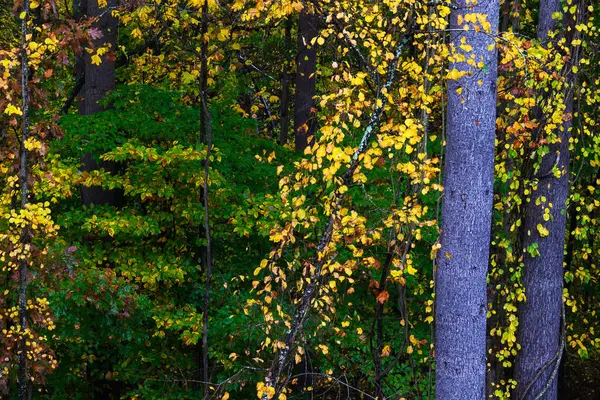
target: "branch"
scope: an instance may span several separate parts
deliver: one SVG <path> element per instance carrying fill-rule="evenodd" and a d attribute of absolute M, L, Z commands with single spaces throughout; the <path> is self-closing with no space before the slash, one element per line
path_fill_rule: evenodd
<path fill-rule="evenodd" d="M 85 75 L 81 75 L 83 76 L 79 77 L 69 96 L 59 113 L 62 115 L 66 115 L 68 112 L 74 101 L 83 87 L 85 83 Z"/>
<path fill-rule="evenodd" d="M 303 326 L 310 309 L 312 301 L 316 293 L 321 278 L 322 268 L 325 262 L 322 254 L 331 242 L 336 218 L 336 213 L 340 206 L 344 195 L 338 192 L 332 200 L 333 204 L 331 213 L 316 250 L 316 254 L 313 261 L 315 265 L 314 271 L 309 280 L 298 307 L 294 313 L 290 329 L 287 332 L 283 348 L 278 358 L 270 369 L 265 380 L 267 385 L 275 388 L 276 392 L 275 399 L 280 394 L 283 387 L 280 383 L 281 376 L 294 345 L 296 337 Z M 359 159 L 365 152 L 377 126 L 388 100 L 387 96 L 382 93 L 387 92 L 394 81 L 401 53 L 405 46 L 409 41 L 410 36 L 408 35 L 397 43 L 393 61 L 388 71 L 386 83 L 380 88 L 372 115 L 364 131 L 362 139 L 352 158 L 351 165 L 345 172 L 342 179 L 342 185 L 349 185 L 359 164 Z M 262 400 L 268 400 L 266 393 Z"/>

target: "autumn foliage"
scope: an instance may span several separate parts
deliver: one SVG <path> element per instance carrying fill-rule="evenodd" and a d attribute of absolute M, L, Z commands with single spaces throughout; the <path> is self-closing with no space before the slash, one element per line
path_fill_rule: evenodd
<path fill-rule="evenodd" d="M 189 0 L 72 0 L 20 0 L 0 10 L 0 397 L 14 398 L 93 399 L 145 398 L 288 399 L 311 394 L 316 398 L 417 399 L 433 397 L 442 370 L 464 372 L 453 363 L 437 366 L 436 320 L 448 333 L 465 312 L 438 298 L 454 293 L 456 302 L 472 300 L 467 290 L 476 289 L 482 302 L 479 362 L 485 370 L 479 382 L 489 398 L 534 398 L 548 383 L 566 397 L 578 390 L 598 397 L 600 343 L 598 305 L 600 146 L 599 7 L 590 0 L 564 0 L 548 17 L 541 16 L 537 2 L 513 0 L 495 1 L 335 0 Z M 453 158 L 462 166 L 469 153 L 489 159 L 489 189 L 475 205 L 468 196 L 480 182 L 446 184 Z M 447 244 L 466 231 L 483 243 L 479 274 L 470 279 L 461 250 Z M 549 339 L 555 348 L 540 365 L 527 334 L 543 328 L 546 308 L 558 311 Z M 532 300 L 550 278 L 548 254 L 555 254 L 553 289 L 561 298 L 539 309 Z M 462 220 L 443 219 L 451 214 L 449 195 L 462 207 Z M 483 103 L 492 101 L 478 119 L 468 108 Z M 491 23 L 484 7 L 494 8 L 498 22 Z M 466 355 L 477 346 L 460 342 Z M 456 143 L 470 143 L 476 147 L 455 149 Z M 489 146 L 478 146 L 486 131 Z M 480 168 L 462 171 L 479 177 Z"/>

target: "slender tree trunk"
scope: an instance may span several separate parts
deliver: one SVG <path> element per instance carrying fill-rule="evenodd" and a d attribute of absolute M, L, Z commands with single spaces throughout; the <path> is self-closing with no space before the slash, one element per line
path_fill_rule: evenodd
<path fill-rule="evenodd" d="M 309 137 L 314 137 L 316 128 L 315 113 L 315 104 L 313 99 L 316 89 L 316 46 L 310 43 L 318 36 L 318 17 L 305 9 L 300 12 L 298 27 L 298 44 L 295 103 L 294 120 L 295 144 L 296 151 L 302 153 L 307 146 Z"/>
<path fill-rule="evenodd" d="M 282 75 L 282 82 L 280 120 L 280 125 L 279 144 L 283 146 L 287 143 L 287 138 L 289 126 L 289 102 L 290 80 L 290 76 L 289 72 L 290 66 L 290 62 L 289 58 L 291 43 L 291 35 L 292 21 L 291 17 L 287 17 L 285 24 L 285 35 L 284 48 L 285 60 Z"/>
<path fill-rule="evenodd" d="M 502 4 L 501 13 L 501 19 L 500 30 L 501 32 L 505 32 L 508 30 L 511 7 L 512 7 L 512 0 L 504 0 Z"/>
<path fill-rule="evenodd" d="M 505 0 L 502 6 L 502 15 L 500 28 L 501 32 L 507 32 L 509 27 L 511 27 L 514 33 L 518 32 L 519 25 L 520 19 L 521 0 Z"/>
<path fill-rule="evenodd" d="M 469 0 L 460 0 L 455 3 L 457 7 L 452 11 L 450 24 L 452 44 L 459 52 L 462 38 L 474 49 L 469 55 L 483 60 L 486 68 L 476 69 L 464 62 L 451 64 L 451 68 L 475 73 L 448 82 L 447 140 L 444 170 L 444 196 L 442 210 L 441 248 L 437 257 L 435 318 L 436 322 L 436 398 L 442 400 L 465 399 L 484 399 L 486 392 L 486 316 L 487 312 L 486 279 L 489 255 L 493 192 L 496 106 L 497 50 L 487 48 L 495 42 L 488 34 L 475 32 L 473 27 L 468 31 L 462 30 L 463 26 L 458 24 L 459 15 L 470 13 L 486 14 L 492 29 L 496 30 L 499 22 L 499 0 L 481 0 L 475 7 Z M 457 88 L 462 88 L 462 93 L 457 93 Z"/>
<path fill-rule="evenodd" d="M 83 99 L 79 105 L 79 112 L 83 115 L 90 115 L 103 111 L 104 107 L 98 102 L 105 97 L 107 93 L 115 88 L 115 68 L 114 57 L 103 56 L 101 65 L 92 64 L 92 54 L 83 53 L 84 65 L 83 69 L 85 77 L 83 92 Z M 118 6 L 118 0 L 107 0 L 107 7 L 100 8 L 97 0 L 80 0 L 79 7 L 79 14 L 86 13 L 88 17 L 98 17 L 92 26 L 102 32 L 102 37 L 93 41 L 96 48 L 110 44 L 111 51 L 115 51 L 117 35 L 117 22 L 110 11 Z M 122 192 L 118 190 L 105 190 L 100 187 L 82 187 L 82 200 L 85 205 L 96 204 L 106 204 L 117 206 L 122 202 Z M 110 162 L 97 163 L 93 154 L 86 153 L 82 159 L 84 171 L 93 171 L 102 167 L 111 172 L 116 172 L 118 168 L 116 163 Z"/>
<path fill-rule="evenodd" d="M 28 87 L 29 73 L 27 49 L 28 45 L 28 22 L 30 10 L 30 5 L 29 0 L 23 0 L 23 16 L 21 24 L 21 44 L 20 48 L 21 62 L 22 116 L 22 125 L 20 155 L 20 165 L 19 178 L 21 189 L 21 201 L 20 208 L 23 209 L 27 208 L 29 191 L 28 182 L 28 151 L 24 145 L 29 136 L 29 91 Z M 24 332 L 28 329 L 27 316 L 27 281 L 29 257 L 28 256 L 29 252 L 26 248 L 30 242 L 30 236 L 29 227 L 25 226 L 22 230 L 20 240 L 24 257 L 19 261 L 19 289 L 18 294 L 19 326 L 22 333 L 22 337 L 19 342 L 18 365 L 18 384 L 19 400 L 27 400 L 29 393 L 29 380 L 27 368 L 27 354 L 28 348 L 27 344 L 28 338 Z"/>
<path fill-rule="evenodd" d="M 519 312 L 519 326 L 517 341 L 521 346 L 515 365 L 515 379 L 518 383 L 516 394 L 518 399 L 536 399 L 540 394 L 542 399 L 557 399 L 557 374 L 562 352 L 560 348 L 561 323 L 563 294 L 563 266 L 566 226 L 566 203 L 569 192 L 569 143 L 571 123 L 570 119 L 564 122 L 557 133 L 560 142 L 549 146 L 549 154 L 543 157 L 538 171 L 537 184 L 525 205 L 524 214 L 520 235 L 521 245 L 524 250 L 524 265 L 523 284 L 527 300 L 521 305 Z M 558 21 L 552 18 L 552 14 L 560 10 L 561 0 L 541 0 L 537 35 L 540 42 L 547 42 L 549 33 L 558 29 Z M 573 108 L 573 97 L 567 86 L 565 90 L 565 115 L 571 115 Z M 532 257 L 525 249 L 537 242 L 539 255 Z M 545 237 L 541 236 L 538 228 L 541 224 L 550 233 Z M 545 208 L 550 208 L 550 219 L 546 222 L 543 217 Z M 561 173 L 558 178 L 551 172 L 555 166 Z"/>
<path fill-rule="evenodd" d="M 206 158 L 204 162 L 204 179 L 202 193 L 201 197 L 204 205 L 204 227 L 206 243 L 204 250 L 205 278 L 204 301 L 202 313 L 203 313 L 202 338 L 202 366 L 204 386 L 204 400 L 210 399 L 210 387 L 209 383 L 210 376 L 208 331 L 210 304 L 210 296 L 212 272 L 212 250 L 209 207 L 209 188 L 208 183 L 210 163 L 210 155 L 212 144 L 212 121 L 208 107 L 207 83 L 208 81 L 208 35 L 208 1 L 205 1 L 202 10 L 201 34 L 202 34 L 201 60 L 200 83 L 201 91 L 200 95 L 201 99 L 201 142 L 207 146 L 206 154 Z"/>
<path fill-rule="evenodd" d="M 202 10 L 201 33 L 202 40 L 201 49 L 201 55 L 200 83 L 201 98 L 202 108 L 200 116 L 200 139 L 201 143 L 206 144 L 207 142 L 207 119 L 208 115 L 204 112 L 204 103 L 207 89 L 208 75 L 208 47 L 207 43 L 208 37 L 207 38 L 208 26 L 208 13 L 207 2 L 204 3 Z"/>

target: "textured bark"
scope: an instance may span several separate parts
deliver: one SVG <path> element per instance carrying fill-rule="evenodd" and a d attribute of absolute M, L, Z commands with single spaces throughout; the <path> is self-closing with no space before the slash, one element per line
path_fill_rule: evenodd
<path fill-rule="evenodd" d="M 311 44 L 312 39 L 318 36 L 318 17 L 305 9 L 303 9 L 299 16 L 298 29 L 298 45 L 295 100 L 294 120 L 295 146 L 296 151 L 302 153 L 308 144 L 308 138 L 314 135 L 316 128 L 316 124 L 314 112 L 315 104 L 313 98 L 315 96 L 316 84 L 316 46 Z"/>
<path fill-rule="evenodd" d="M 484 33 L 478 33 L 472 28 L 468 31 L 463 31 L 457 20 L 459 15 L 467 13 L 485 14 L 493 29 L 497 29 L 499 21 L 499 0 L 480 1 L 475 7 L 469 0 L 459 0 L 451 14 L 451 42 L 459 52 L 462 37 L 470 44 L 477 59 L 482 58 L 487 68 L 475 69 L 465 63 L 455 63 L 449 67 L 462 71 L 473 71 L 473 75 L 448 81 L 447 140 L 444 173 L 444 196 L 442 210 L 441 248 L 438 253 L 436 279 L 436 398 L 442 400 L 465 399 L 484 399 L 486 391 L 486 279 L 489 254 L 493 193 L 496 104 L 497 52 L 487 47 L 495 41 Z M 459 87 L 463 88 L 460 95 L 456 91 Z M 483 85 L 477 84 L 480 78 Z"/>
<path fill-rule="evenodd" d="M 280 114 L 280 125 L 279 144 L 283 146 L 287 143 L 287 139 L 289 126 L 289 104 L 290 76 L 289 72 L 290 64 L 289 55 L 291 44 L 291 36 L 292 20 L 288 17 L 285 23 L 285 40 L 284 48 L 285 60 L 283 68 L 282 77 L 281 105 Z"/>
<path fill-rule="evenodd" d="M 518 384 L 516 391 L 517 399 L 534 399 L 543 392 L 542 399 L 557 399 L 557 368 L 560 361 L 559 351 L 562 303 L 563 279 L 563 264 L 566 228 L 566 203 L 569 191 L 569 176 L 568 172 L 570 157 L 568 145 L 570 134 L 571 120 L 564 122 L 557 135 L 560 139 L 560 143 L 550 145 L 550 151 L 542 160 L 537 175 L 538 180 L 537 189 L 532 192 L 525 206 L 523 221 L 520 233 L 521 245 L 524 250 L 533 243 L 538 243 L 538 257 L 531 257 L 529 253 L 524 252 L 524 270 L 522 283 L 525 290 L 526 300 L 519 309 L 519 329 L 516 341 L 522 346 L 516 360 L 514 377 Z M 541 0 L 537 36 L 542 43 L 548 40 L 548 33 L 558 28 L 558 22 L 551 17 L 553 13 L 560 10 L 561 0 Z M 571 114 L 573 106 L 572 94 L 565 97 L 565 113 Z M 536 227 L 541 223 L 549 232 L 548 237 L 541 237 Z M 550 221 L 543 221 L 544 209 L 548 206 L 551 211 Z M 561 172 L 561 176 L 557 179 L 552 172 L 553 167 L 557 167 Z M 541 202 L 542 197 L 546 198 L 546 202 Z"/>
<path fill-rule="evenodd" d="M 91 61 L 91 55 L 84 51 L 84 75 L 83 98 L 79 105 L 79 111 L 81 115 L 89 115 L 104 111 L 103 106 L 99 103 L 109 91 L 115 89 L 115 68 L 114 57 L 102 57 L 101 65 L 94 65 Z M 110 11 L 118 6 L 117 0 L 108 0 L 106 8 L 100 8 L 97 0 L 80 0 L 78 13 L 85 14 L 89 17 L 99 17 L 91 26 L 102 32 L 102 37 L 94 40 L 93 44 L 97 48 L 110 43 L 112 52 L 116 48 L 117 30 L 117 23 Z M 105 190 L 100 187 L 82 187 L 82 200 L 85 205 L 98 204 L 107 204 L 116 206 L 122 203 L 122 192 L 118 190 Z M 87 153 L 82 158 L 83 167 L 84 171 L 92 171 L 102 168 L 115 173 L 118 169 L 117 163 L 107 162 L 98 163 L 93 154 Z"/>

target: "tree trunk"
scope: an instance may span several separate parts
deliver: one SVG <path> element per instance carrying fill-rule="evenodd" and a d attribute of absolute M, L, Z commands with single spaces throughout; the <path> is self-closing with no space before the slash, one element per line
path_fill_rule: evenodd
<path fill-rule="evenodd" d="M 316 72 L 316 49 L 315 45 L 311 44 L 313 38 L 316 38 L 318 34 L 318 17 L 305 9 L 300 12 L 298 27 L 298 44 L 295 103 L 294 119 L 295 147 L 297 152 L 302 153 L 308 144 L 308 138 L 314 135 L 316 129 L 315 112 L 314 113 L 315 105 L 313 98 L 315 96 Z"/>
<path fill-rule="evenodd" d="M 289 123 L 289 104 L 290 76 L 289 72 L 290 64 L 289 55 L 291 44 L 291 34 L 292 22 L 291 17 L 287 17 L 285 24 L 285 33 L 284 50 L 285 60 L 283 68 L 282 77 L 281 107 L 280 114 L 280 125 L 279 144 L 282 146 L 287 143 L 287 139 Z"/>
<path fill-rule="evenodd" d="M 505 0 L 502 7 L 502 13 L 500 31 L 503 32 L 507 32 L 510 26 L 512 28 L 512 32 L 517 33 L 519 28 L 520 18 L 521 0 Z"/>
<path fill-rule="evenodd" d="M 561 142 L 549 145 L 550 152 L 542 158 L 538 174 L 537 189 L 534 189 L 525 205 L 523 221 L 520 233 L 521 244 L 524 251 L 524 262 L 523 285 L 525 290 L 526 300 L 521 306 L 519 312 L 519 326 L 517 341 L 521 346 L 515 365 L 515 379 L 518 383 L 516 394 L 519 399 L 535 399 L 538 395 L 543 394 L 542 399 L 557 399 L 557 374 L 562 352 L 560 346 L 563 281 L 563 265 L 566 227 L 566 203 L 569 192 L 569 144 L 571 120 L 564 122 L 556 134 Z M 561 6 L 560 0 L 541 0 L 537 34 L 539 42 L 547 42 L 549 33 L 558 29 L 558 21 L 552 18 L 552 14 L 559 11 Z M 566 87 L 565 92 L 565 115 L 572 114 L 574 99 Z M 533 257 L 526 251 L 528 247 L 537 242 L 539 255 Z M 538 229 L 540 225 L 548 230 L 548 236 L 542 237 Z M 550 209 L 550 219 L 546 222 L 543 217 L 545 207 Z M 561 173 L 559 179 L 551 172 L 555 166 Z"/>
<path fill-rule="evenodd" d="M 486 281 L 489 253 L 493 194 L 496 105 L 497 49 L 487 50 L 494 40 L 484 32 L 477 33 L 472 25 L 468 31 L 463 31 L 463 25 L 458 23 L 459 16 L 468 13 L 485 14 L 495 34 L 499 21 L 499 0 L 482 0 L 475 7 L 469 0 L 459 0 L 451 14 L 451 41 L 459 53 L 462 38 L 474 49 L 467 57 L 475 55 L 476 59 L 482 59 L 485 65 L 484 69 L 476 69 L 464 62 L 454 62 L 449 68 L 474 73 L 458 79 L 448 81 L 447 140 L 444 170 L 444 197 L 442 209 L 442 219 L 441 248 L 438 253 L 436 279 L 436 398 L 441 400 L 466 399 L 484 399 L 486 392 L 486 318 L 487 310 Z M 462 88 L 462 93 L 457 93 L 457 88 Z"/>
<path fill-rule="evenodd" d="M 90 115 L 103 111 L 104 107 L 98 103 L 109 91 L 115 89 L 115 67 L 114 58 L 103 55 L 101 65 L 92 64 L 92 55 L 84 51 L 84 66 L 85 82 L 82 90 L 83 98 L 79 105 L 79 111 L 81 115 Z M 86 13 L 88 17 L 99 17 L 91 26 L 102 32 L 102 37 L 93 41 L 94 46 L 98 48 L 110 44 L 111 53 L 116 49 L 117 29 L 117 22 L 110 11 L 118 5 L 117 0 L 108 0 L 106 8 L 100 8 L 97 0 L 80 0 L 78 14 Z M 82 187 L 82 200 L 84 205 L 99 204 L 107 204 L 116 206 L 122 203 L 122 192 L 118 190 L 105 190 L 100 187 Z M 83 171 L 93 171 L 102 167 L 111 172 L 115 172 L 119 169 L 116 163 L 110 162 L 97 163 L 93 154 L 87 153 L 82 157 Z"/>

